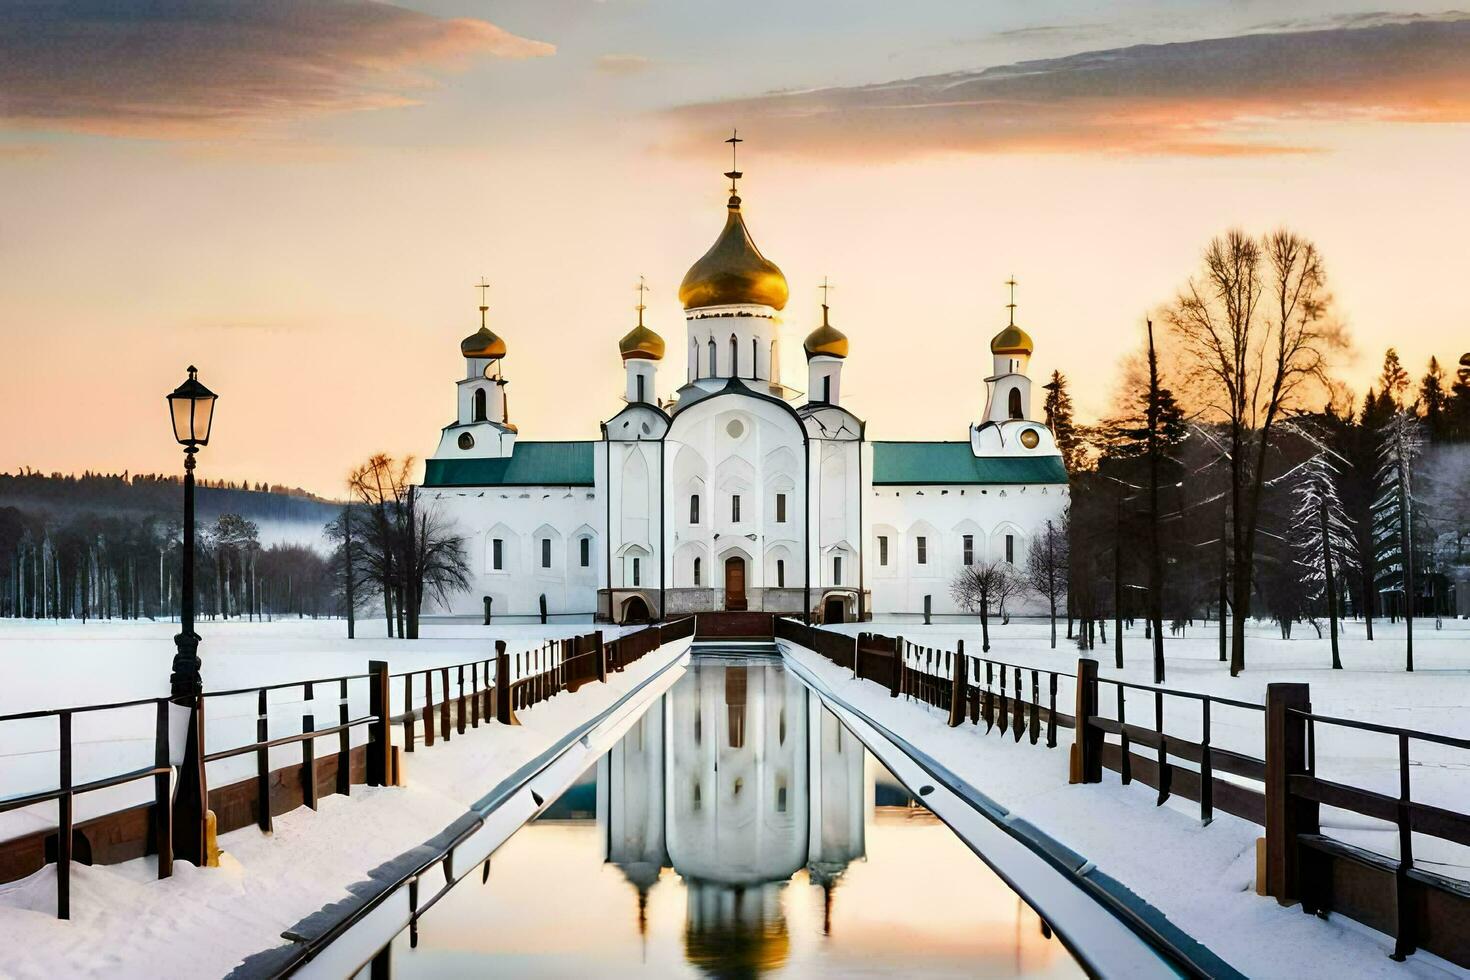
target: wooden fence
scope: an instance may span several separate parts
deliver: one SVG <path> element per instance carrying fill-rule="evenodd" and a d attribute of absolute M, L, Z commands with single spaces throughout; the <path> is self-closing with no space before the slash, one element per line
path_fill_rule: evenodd
<path fill-rule="evenodd" d="M 1413 837 L 1416 833 L 1470 848 L 1470 815 L 1412 799 L 1410 744 L 1420 742 L 1470 751 L 1468 739 L 1313 714 L 1308 684 L 1269 684 L 1266 705 L 1098 677 L 1096 660 L 1079 659 L 1076 673 L 1007 663 L 987 657 L 918 646 L 900 637 L 837 633 L 785 619 L 776 621 L 776 636 L 809 648 L 829 661 L 904 698 L 946 711 L 950 726 L 972 724 L 1011 740 L 1058 746 L 1058 728 L 1072 729 L 1071 783 L 1098 783 L 1105 768 L 1117 772 L 1123 785 L 1136 780 L 1156 790 L 1158 806 L 1176 795 L 1198 803 L 1201 822 L 1209 825 L 1217 808 L 1263 826 L 1265 842 L 1264 886 L 1283 906 L 1300 902 L 1305 912 L 1322 915 L 1338 912 L 1394 937 L 1396 960 L 1422 948 L 1470 969 L 1470 883 L 1414 866 Z M 1395 796 L 1320 778 L 1315 770 L 1319 727 L 1377 733 L 1397 740 L 1399 791 Z M 1319 815 L 1321 805 L 1391 824 L 1397 832 L 1397 854 L 1383 855 L 1322 834 Z M 1265 758 L 1215 744 L 1213 737 L 1222 711 L 1245 717 L 1261 732 Z M 1137 700 L 1149 705 L 1145 723 L 1139 724 Z M 1061 710 L 1072 694 L 1073 713 Z M 1129 714 L 1129 693 L 1134 695 L 1134 715 Z"/>
<path fill-rule="evenodd" d="M 405 752 L 430 746 L 493 719 L 515 724 L 514 713 L 622 670 L 665 643 L 694 635 L 693 617 L 603 641 L 601 631 L 554 641 L 511 656 L 499 640 L 494 658 L 392 674 L 384 661 L 371 661 L 367 673 L 204 693 L 195 709 L 200 730 L 211 717 L 216 740 L 236 727 L 254 732 L 251 738 L 201 753 L 202 766 L 236 774 L 235 760 L 254 759 L 254 775 L 208 789 L 209 809 L 215 813 L 217 834 L 253 824 L 270 833 L 274 817 L 303 805 L 316 809 L 321 795 L 350 794 L 352 784 L 391 785 L 396 783 L 391 727 L 401 723 Z M 57 803 L 57 828 L 0 842 L 0 882 L 16 880 L 54 862 L 57 866 L 57 915 L 70 918 L 70 862 L 110 864 L 157 853 L 159 878 L 172 875 L 176 801 L 171 803 L 170 725 L 175 723 L 167 697 L 0 715 L 0 723 L 56 720 L 57 786 L 0 798 L 0 814 L 50 802 Z M 72 724 L 78 716 L 151 708 L 155 716 L 152 764 L 77 782 L 73 777 L 76 745 Z M 74 818 L 76 797 L 152 778 L 152 798 L 77 824 Z M 300 761 L 272 768 L 272 751 L 300 745 Z M 400 684 L 403 711 L 392 714 L 392 687 Z M 337 750 L 318 756 L 318 741 L 333 738 Z M 354 716 L 351 709 L 366 695 L 368 711 Z M 365 738 L 354 746 L 352 733 L 365 728 Z M 272 728 L 289 727 L 288 733 L 271 736 Z"/>

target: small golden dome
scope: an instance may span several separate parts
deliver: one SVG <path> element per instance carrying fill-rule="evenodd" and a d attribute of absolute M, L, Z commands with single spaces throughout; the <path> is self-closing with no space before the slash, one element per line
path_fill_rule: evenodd
<path fill-rule="evenodd" d="M 469 358 L 483 358 L 494 359 L 503 358 L 506 354 L 505 341 L 483 324 L 476 332 L 463 339 L 460 344 L 462 356 Z"/>
<path fill-rule="evenodd" d="M 640 359 L 661 360 L 665 353 L 665 342 L 661 336 L 640 322 L 619 341 L 619 349 L 623 360 Z"/>
<path fill-rule="evenodd" d="M 748 233 L 740 211 L 740 197 L 732 195 L 729 200 L 726 225 L 714 244 L 686 273 L 679 290 L 679 299 L 686 310 L 713 306 L 754 304 L 783 309 L 789 297 L 788 283 L 781 270 L 761 254 Z"/>
<path fill-rule="evenodd" d="M 1024 354 L 1029 356 L 1033 353 L 1034 345 L 1031 337 L 1023 330 L 1012 323 L 995 336 L 991 342 L 991 352 L 996 355 Z"/>
<path fill-rule="evenodd" d="M 808 358 L 819 355 L 824 355 L 842 358 L 848 357 L 849 343 L 847 336 L 828 322 L 828 306 L 823 304 L 823 323 L 806 337 L 803 345 Z"/>

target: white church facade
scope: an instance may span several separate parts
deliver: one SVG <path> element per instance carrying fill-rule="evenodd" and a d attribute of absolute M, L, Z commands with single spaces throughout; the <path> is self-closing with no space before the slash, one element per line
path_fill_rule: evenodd
<path fill-rule="evenodd" d="M 524 440 L 508 418 L 503 369 L 507 344 L 485 324 L 460 344 L 466 372 L 458 384 L 458 412 L 429 460 L 419 498 L 453 519 L 468 545 L 474 578 L 472 590 L 435 612 L 489 619 L 584 618 L 623 622 L 711 610 L 754 610 L 813 616 L 824 621 L 957 614 L 949 586 L 963 565 L 999 559 L 1022 564 L 1032 537 L 1067 507 L 1067 476 L 1050 431 L 1034 417 L 1028 368 L 1032 339 L 1012 322 L 992 339 L 986 407 L 960 441 L 869 442 L 864 421 L 842 402 L 842 373 L 850 347 L 822 304 L 823 322 L 803 343 L 808 366 L 805 394 L 780 377 L 780 315 L 789 298 L 788 281 L 750 238 L 733 172 L 724 228 L 712 247 L 686 273 L 678 294 L 687 314 L 684 345 L 671 345 L 641 321 L 618 343 L 627 379 L 621 407 L 602 423 L 597 440 L 555 442 Z M 662 395 L 660 374 L 684 366 L 682 384 Z"/>

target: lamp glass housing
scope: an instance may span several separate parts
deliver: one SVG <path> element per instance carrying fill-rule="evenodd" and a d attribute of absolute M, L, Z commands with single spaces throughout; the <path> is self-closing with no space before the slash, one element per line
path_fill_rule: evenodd
<path fill-rule="evenodd" d="M 181 444 L 187 446 L 202 446 L 208 443 L 212 421 L 213 409 L 217 396 L 196 379 L 197 370 L 190 366 L 188 379 L 167 396 L 175 438 Z"/>

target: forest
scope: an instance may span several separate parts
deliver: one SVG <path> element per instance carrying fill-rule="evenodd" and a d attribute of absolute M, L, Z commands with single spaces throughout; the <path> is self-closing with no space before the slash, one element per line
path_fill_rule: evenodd
<path fill-rule="evenodd" d="M 178 616 L 180 590 L 182 485 L 179 477 L 138 474 L 45 475 L 25 471 L 0 477 L 0 617 L 42 619 L 164 619 Z M 262 618 L 340 614 L 322 529 L 341 507 L 293 487 L 200 481 L 198 491 L 196 610 L 201 618 Z M 298 540 L 262 544 L 260 522 L 292 525 Z"/>
<path fill-rule="evenodd" d="M 1124 621 L 1142 618 L 1154 644 L 1156 679 L 1163 680 L 1163 624 L 1176 634 L 1198 617 L 1219 621 L 1220 654 L 1236 674 L 1245 667 L 1245 621 L 1250 617 L 1273 620 L 1286 638 L 1300 625 L 1330 638 L 1334 668 L 1338 665 L 1337 627 L 1343 616 L 1360 620 L 1371 640 L 1375 620 L 1403 621 L 1407 627 L 1405 669 L 1413 670 L 1413 622 L 1466 613 L 1470 587 L 1470 354 L 1461 355 L 1452 375 L 1433 356 L 1416 379 L 1389 348 L 1375 383 L 1357 398 L 1332 373 L 1332 358 L 1347 351 L 1347 336 L 1333 309 L 1320 256 L 1312 244 L 1286 231 L 1252 239 L 1234 231 L 1210 243 L 1200 271 L 1155 321 L 1148 319 L 1138 349 L 1125 360 L 1110 416 L 1085 426 L 1074 419 L 1065 376 L 1056 372 L 1047 386 L 1046 421 L 1056 434 L 1070 474 L 1072 501 L 1061 540 L 1049 555 L 1033 555 L 1020 584 L 1043 595 L 1046 581 L 1064 580 L 1067 635 L 1088 650 Z"/>

